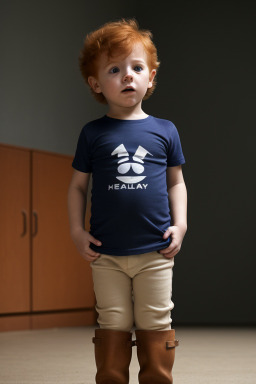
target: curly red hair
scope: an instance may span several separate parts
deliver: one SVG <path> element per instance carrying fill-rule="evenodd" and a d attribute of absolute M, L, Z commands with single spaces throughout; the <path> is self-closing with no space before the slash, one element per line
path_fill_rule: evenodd
<path fill-rule="evenodd" d="M 88 77 L 92 76 L 97 78 L 97 65 L 99 57 L 103 52 L 107 54 L 108 57 L 113 57 L 118 51 L 118 55 L 124 55 L 128 56 L 132 51 L 134 44 L 141 42 L 143 44 L 147 57 L 149 70 L 155 69 L 157 70 L 160 64 L 157 55 L 157 50 L 152 40 L 152 33 L 148 30 L 139 29 L 138 22 L 134 19 L 122 19 L 118 21 L 108 22 L 98 29 L 88 34 L 85 39 L 83 48 L 80 52 L 79 59 L 79 66 L 83 77 L 86 83 L 90 86 L 88 82 Z M 100 103 L 107 104 L 107 102 L 103 94 L 94 92 L 92 88 L 90 87 L 92 94 Z M 152 87 L 148 89 L 143 99 L 144 100 L 148 99 L 153 92 L 156 86 L 156 80 L 154 78 Z"/>

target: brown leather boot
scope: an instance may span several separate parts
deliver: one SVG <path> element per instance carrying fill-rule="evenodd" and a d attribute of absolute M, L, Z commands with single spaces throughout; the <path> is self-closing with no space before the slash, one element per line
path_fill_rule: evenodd
<path fill-rule="evenodd" d="M 129 367 L 132 355 L 132 345 L 134 345 L 132 341 L 132 334 L 131 332 L 103 329 L 95 329 L 95 336 L 92 341 L 95 345 L 95 359 L 97 368 L 96 379 L 96 384 L 129 384 Z"/>
<path fill-rule="evenodd" d="M 162 331 L 135 330 L 136 336 L 137 354 L 140 367 L 139 378 L 139 384 L 173 384 L 172 369 L 174 363 L 175 351 L 175 347 L 179 345 L 179 341 L 175 339 L 175 331 L 173 328 L 172 330 Z"/>

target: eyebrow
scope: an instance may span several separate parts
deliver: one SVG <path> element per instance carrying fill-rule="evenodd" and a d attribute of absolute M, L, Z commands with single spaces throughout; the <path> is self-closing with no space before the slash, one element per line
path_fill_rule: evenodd
<path fill-rule="evenodd" d="M 134 58 L 136 59 L 132 59 L 132 62 L 140 63 L 142 64 L 146 64 L 146 63 L 143 59 L 139 58 L 138 59 Z M 118 60 L 114 61 L 115 60 L 111 61 L 113 60 L 109 61 L 108 61 L 106 65 L 107 66 L 118 63 L 119 62 Z M 121 61 L 123 61 L 122 59 Z"/>

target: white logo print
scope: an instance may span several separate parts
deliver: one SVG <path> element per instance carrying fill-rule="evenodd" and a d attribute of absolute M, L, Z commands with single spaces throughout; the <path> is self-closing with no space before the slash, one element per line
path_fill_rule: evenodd
<path fill-rule="evenodd" d="M 147 154 L 153 156 L 153 155 L 141 146 L 138 146 L 138 147 L 133 157 L 133 160 L 137 162 L 126 162 L 127 160 L 129 161 L 129 154 L 123 144 L 121 144 L 110 154 L 112 155 L 116 155 L 116 153 L 118 157 L 125 157 L 117 162 L 120 164 L 117 169 L 118 173 L 122 174 L 126 174 L 131 168 L 135 174 L 142 174 L 144 170 L 144 166 L 142 165 L 144 162 L 143 160 Z M 116 178 L 122 182 L 127 184 L 132 183 L 138 183 L 147 177 L 145 176 L 116 176 Z"/>

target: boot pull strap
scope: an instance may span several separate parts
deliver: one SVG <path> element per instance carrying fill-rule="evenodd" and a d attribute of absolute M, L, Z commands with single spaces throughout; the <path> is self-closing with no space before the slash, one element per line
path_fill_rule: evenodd
<path fill-rule="evenodd" d="M 167 341 L 166 344 L 166 349 L 170 349 L 175 347 L 179 345 L 179 340 L 176 340 L 172 341 Z"/>
<path fill-rule="evenodd" d="M 166 344 L 166 349 L 170 349 L 175 347 L 179 345 L 179 340 L 176 340 L 172 341 L 167 341 Z M 137 340 L 133 340 L 135 341 L 132 341 L 132 346 L 139 346 L 139 342 Z"/>

